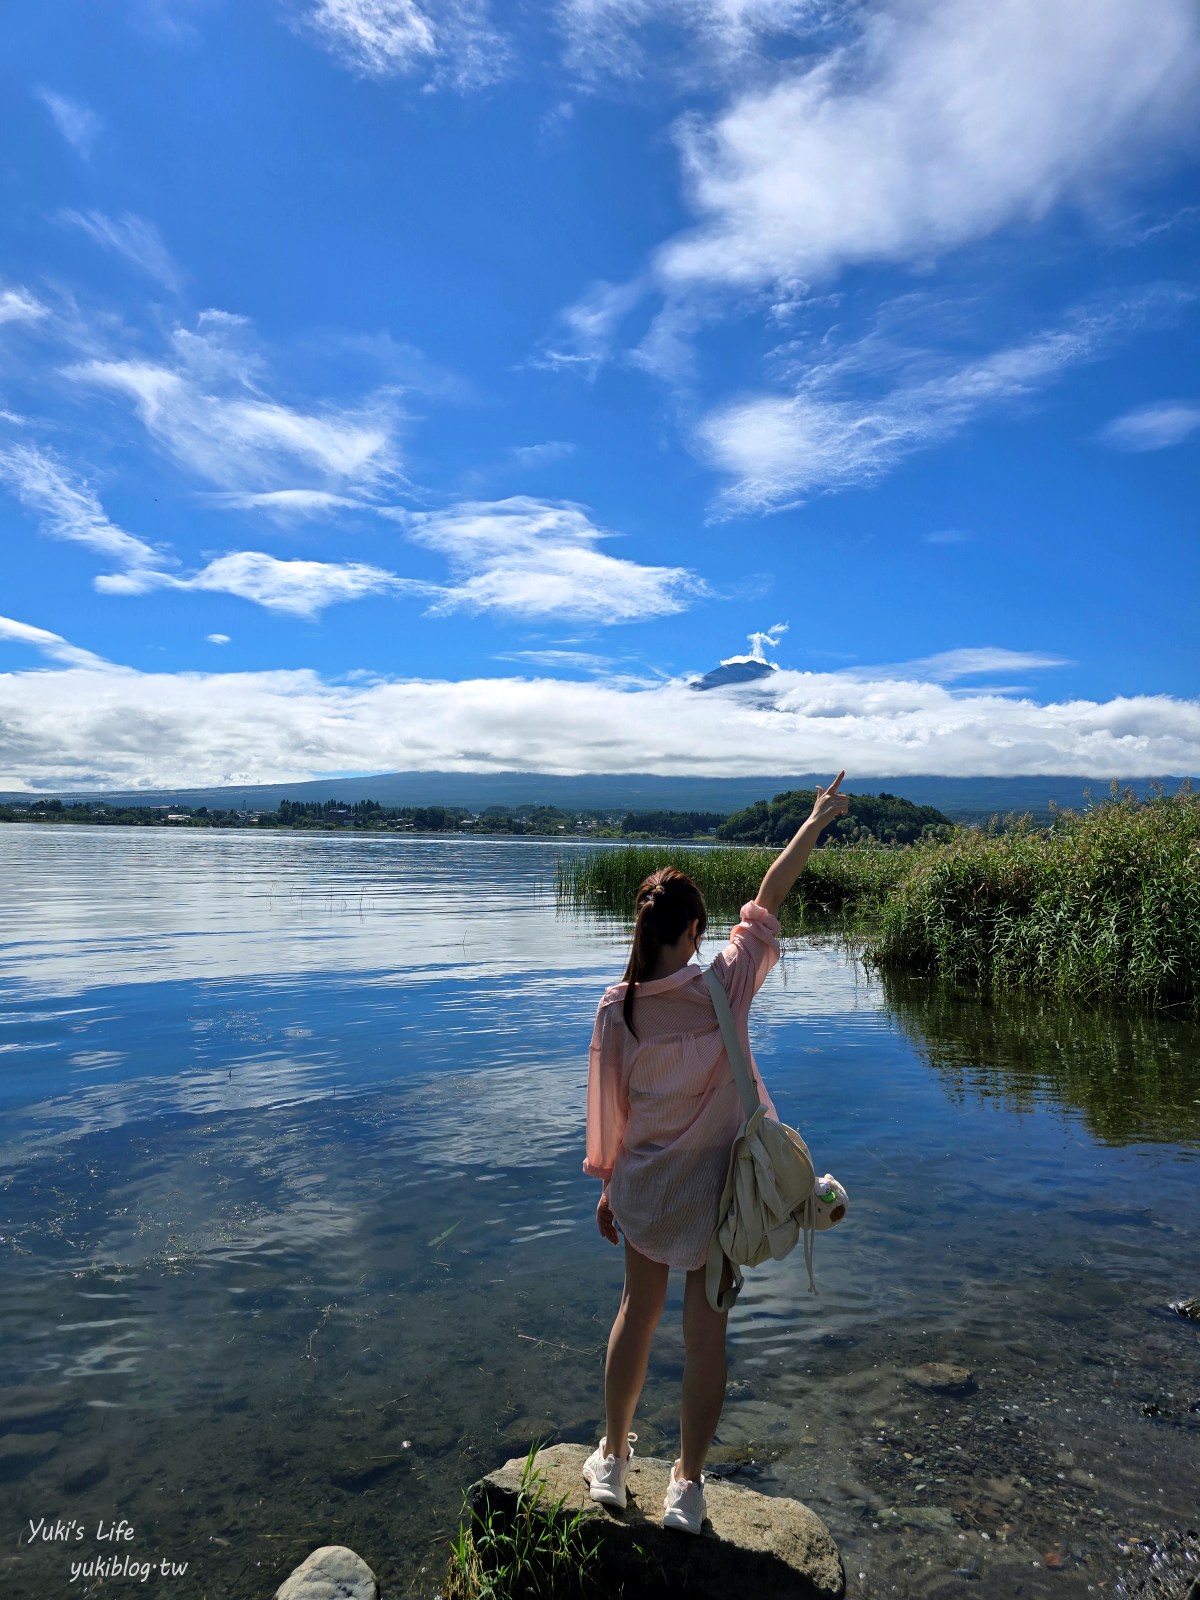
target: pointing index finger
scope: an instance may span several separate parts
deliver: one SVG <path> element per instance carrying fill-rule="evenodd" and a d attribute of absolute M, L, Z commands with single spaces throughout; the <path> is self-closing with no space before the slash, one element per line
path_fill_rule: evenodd
<path fill-rule="evenodd" d="M 831 784 L 825 792 L 828 796 L 837 792 L 840 784 L 845 775 L 845 771 L 841 770 L 837 775 Z"/>

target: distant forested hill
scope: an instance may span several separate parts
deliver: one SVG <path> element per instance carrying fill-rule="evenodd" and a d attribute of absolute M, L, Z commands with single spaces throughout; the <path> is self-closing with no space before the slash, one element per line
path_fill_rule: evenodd
<path fill-rule="evenodd" d="M 565 776 L 532 772 L 403 772 L 248 786 L 180 788 L 165 790 L 20 790 L 0 793 L 0 802 L 75 798 L 113 805 L 199 807 L 260 811 L 275 811 L 283 799 L 324 804 L 330 797 L 345 805 L 371 798 L 386 807 L 457 807 L 476 812 L 498 805 L 510 810 L 527 805 L 602 811 L 619 816 L 631 811 L 710 811 L 728 815 L 761 797 L 829 782 L 838 766 L 831 752 L 830 768 L 823 773 L 760 774 L 735 778 L 687 777 L 640 773 Z M 1108 779 L 1078 776 L 949 777 L 848 774 L 847 790 L 870 787 L 935 807 L 958 822 L 986 822 L 991 815 L 1030 812 L 1041 824 L 1051 821 L 1050 801 L 1067 808 L 1082 808 L 1089 789 L 1099 801 L 1108 791 Z M 1148 779 L 1117 775 L 1122 783 L 1130 782 L 1140 796 L 1148 792 Z M 1165 777 L 1168 793 L 1179 787 L 1179 776 Z"/>
<path fill-rule="evenodd" d="M 887 844 L 907 844 L 953 825 L 948 817 L 930 805 L 918 805 L 890 793 L 882 792 L 876 795 L 849 795 L 849 813 L 827 829 L 821 841 L 851 842 L 870 839 Z M 761 800 L 729 817 L 717 830 L 719 839 L 738 843 L 785 844 L 809 816 L 816 797 L 816 790 L 803 789 L 776 794 L 770 801 Z"/>

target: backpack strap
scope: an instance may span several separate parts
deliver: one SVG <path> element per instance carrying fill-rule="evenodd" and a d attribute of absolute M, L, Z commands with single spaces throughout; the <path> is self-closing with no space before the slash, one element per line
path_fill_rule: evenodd
<path fill-rule="evenodd" d="M 729 1312 L 744 1286 L 744 1276 L 740 1265 L 730 1261 L 733 1277 L 731 1285 L 721 1295 L 720 1285 L 725 1258 L 716 1230 L 710 1238 L 705 1268 L 705 1279 L 707 1300 L 712 1309 L 720 1313 Z"/>
<path fill-rule="evenodd" d="M 741 1046 L 735 1023 L 724 987 L 711 967 L 704 969 L 704 979 L 709 991 L 720 1027 L 730 1065 L 747 1121 L 761 1103 Z"/>

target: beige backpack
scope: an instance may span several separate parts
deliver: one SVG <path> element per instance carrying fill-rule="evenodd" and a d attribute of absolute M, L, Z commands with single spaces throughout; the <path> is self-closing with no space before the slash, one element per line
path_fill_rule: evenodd
<path fill-rule="evenodd" d="M 758 1265 L 767 1258 L 783 1259 L 803 1237 L 810 1291 L 815 1292 L 812 1264 L 813 1233 L 843 1220 L 848 1202 L 844 1188 L 827 1174 L 818 1181 L 807 1144 L 795 1130 L 770 1118 L 759 1099 L 737 1033 L 725 990 L 711 967 L 704 972 L 747 1120 L 733 1144 L 716 1227 L 711 1237 L 706 1265 L 706 1295 L 711 1308 L 722 1313 L 732 1308 L 744 1284 L 741 1267 Z M 734 1282 L 723 1296 L 719 1291 L 724 1255 L 733 1266 Z"/>

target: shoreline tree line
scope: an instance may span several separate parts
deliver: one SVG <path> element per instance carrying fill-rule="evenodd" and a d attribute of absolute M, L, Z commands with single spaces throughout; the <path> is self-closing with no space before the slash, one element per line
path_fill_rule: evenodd
<path fill-rule="evenodd" d="M 812 807 L 814 792 L 801 790 L 782 793 L 732 814 L 687 810 L 616 811 L 565 809 L 547 805 L 491 806 L 479 812 L 447 805 L 385 807 L 374 799 L 309 801 L 283 799 L 274 810 L 249 811 L 243 809 L 161 804 L 141 806 L 107 801 L 33 797 L 0 805 L 0 822 L 311 831 L 466 833 L 705 841 L 752 844 L 784 843 L 797 830 Z M 830 828 L 826 842 L 896 845 L 913 843 L 937 831 L 952 833 L 955 825 L 942 812 L 888 794 L 851 796 L 850 814 Z"/>

